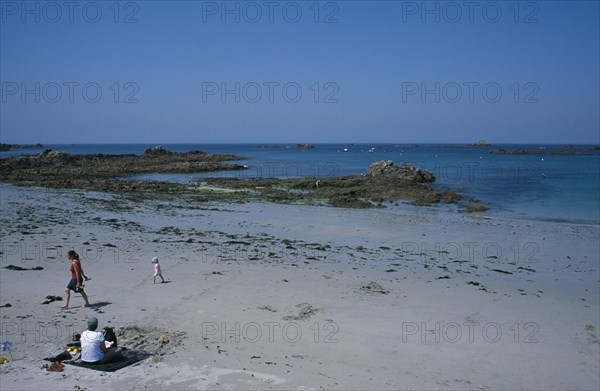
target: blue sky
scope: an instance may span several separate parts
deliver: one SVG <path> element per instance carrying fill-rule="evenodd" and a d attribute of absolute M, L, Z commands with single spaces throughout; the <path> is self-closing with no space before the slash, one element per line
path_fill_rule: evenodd
<path fill-rule="evenodd" d="M 476 2 L 366 1 L 291 1 L 221 2 L 204 1 L 70 2 L 2 1 L 0 45 L 1 99 L 0 140 L 9 143 L 83 143 L 410 142 L 469 142 L 480 139 L 495 143 L 600 143 L 599 1 Z"/>

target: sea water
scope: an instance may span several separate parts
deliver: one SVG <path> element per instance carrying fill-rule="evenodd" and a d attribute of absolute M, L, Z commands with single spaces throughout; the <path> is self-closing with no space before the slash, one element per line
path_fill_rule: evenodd
<path fill-rule="evenodd" d="M 163 180 L 184 183 L 215 176 L 239 178 L 294 178 L 299 177 L 318 178 L 324 181 L 327 177 L 365 173 L 370 163 L 381 160 L 392 160 L 395 164 L 408 163 L 433 172 L 436 177 L 435 187 L 450 189 L 477 199 L 491 208 L 486 215 L 558 221 L 600 224 L 600 151 L 571 149 L 571 153 L 592 154 L 587 156 L 553 155 L 549 153 L 562 149 L 560 145 L 499 145 L 474 147 L 460 144 L 345 144 L 314 144 L 314 148 L 260 148 L 260 144 L 162 144 L 164 148 L 177 152 L 200 150 L 210 153 L 230 154 L 245 158 L 234 162 L 248 166 L 246 170 L 191 174 L 151 174 L 135 177 L 136 179 Z M 86 145 L 45 145 L 44 148 L 76 154 L 139 154 L 156 144 L 90 144 Z M 543 155 L 531 154 L 517 155 L 488 153 L 499 148 L 544 151 Z M 39 153 L 41 149 L 16 149 L 0 153 L 0 156 Z"/>

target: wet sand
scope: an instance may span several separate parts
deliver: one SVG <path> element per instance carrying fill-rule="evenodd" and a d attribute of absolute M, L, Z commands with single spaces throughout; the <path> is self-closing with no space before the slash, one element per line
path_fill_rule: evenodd
<path fill-rule="evenodd" d="M 1 339 L 10 341 L 14 361 L 0 365 L 0 389 L 25 389 L 367 389 L 598 389 L 599 385 L 599 226 L 470 216 L 431 208 L 353 210 L 327 207 L 252 203 L 191 203 L 180 198 L 163 196 L 142 202 L 131 196 L 71 190 L 56 190 L 0 185 L 1 227 L 0 299 Z M 46 372 L 43 359 L 68 342 L 73 332 L 82 332 L 89 316 L 97 316 L 101 326 L 141 330 L 138 335 L 124 337 L 122 341 L 157 353 L 151 358 L 116 372 L 102 372 L 67 366 L 62 373 Z M 42 305 L 48 295 L 63 296 L 69 277 L 66 252 L 73 247 L 81 255 L 84 271 L 93 278 L 85 285 L 92 307 L 78 308 L 84 301 L 76 294 L 71 297 L 71 309 L 59 310 L 64 300 Z M 151 285 L 153 255 L 159 257 L 167 283 Z M 160 335 L 167 335 L 169 343 L 160 342 Z M 11 266 L 40 270 L 14 270 Z"/>

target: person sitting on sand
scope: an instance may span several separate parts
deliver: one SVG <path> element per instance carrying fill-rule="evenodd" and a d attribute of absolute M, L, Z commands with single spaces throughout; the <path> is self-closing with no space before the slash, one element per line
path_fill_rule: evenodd
<path fill-rule="evenodd" d="M 154 274 L 152 278 L 152 283 L 155 284 L 156 282 L 156 277 L 159 275 L 162 281 L 160 282 L 164 283 L 165 281 L 162 275 L 162 271 L 160 266 L 159 261 L 157 257 L 153 257 L 152 261 L 154 268 Z"/>
<path fill-rule="evenodd" d="M 65 292 L 66 298 L 66 304 L 60 307 L 63 309 L 69 308 L 70 295 L 70 291 L 72 290 L 81 294 L 85 302 L 84 307 L 88 307 L 89 305 L 88 297 L 83 288 L 82 283 L 83 282 L 81 264 L 75 251 L 71 250 L 68 253 L 68 258 L 71 262 L 70 269 L 71 275 L 71 279 L 66 288 Z"/>
<path fill-rule="evenodd" d="M 92 317 L 87 320 L 88 329 L 82 333 L 80 338 L 81 346 L 81 360 L 88 364 L 104 364 L 117 359 L 122 355 L 122 349 L 117 347 L 107 347 L 105 341 L 103 332 L 97 331 L 98 325 L 98 318 Z"/>

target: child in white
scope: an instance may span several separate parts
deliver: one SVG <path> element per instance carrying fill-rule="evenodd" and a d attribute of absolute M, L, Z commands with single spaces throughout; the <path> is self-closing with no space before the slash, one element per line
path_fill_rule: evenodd
<path fill-rule="evenodd" d="M 152 283 L 155 284 L 156 278 L 159 275 L 162 281 L 160 282 L 164 283 L 165 281 L 162 275 L 162 271 L 160 266 L 159 261 L 157 257 L 153 257 L 152 261 L 154 268 L 154 274 L 152 279 Z"/>

